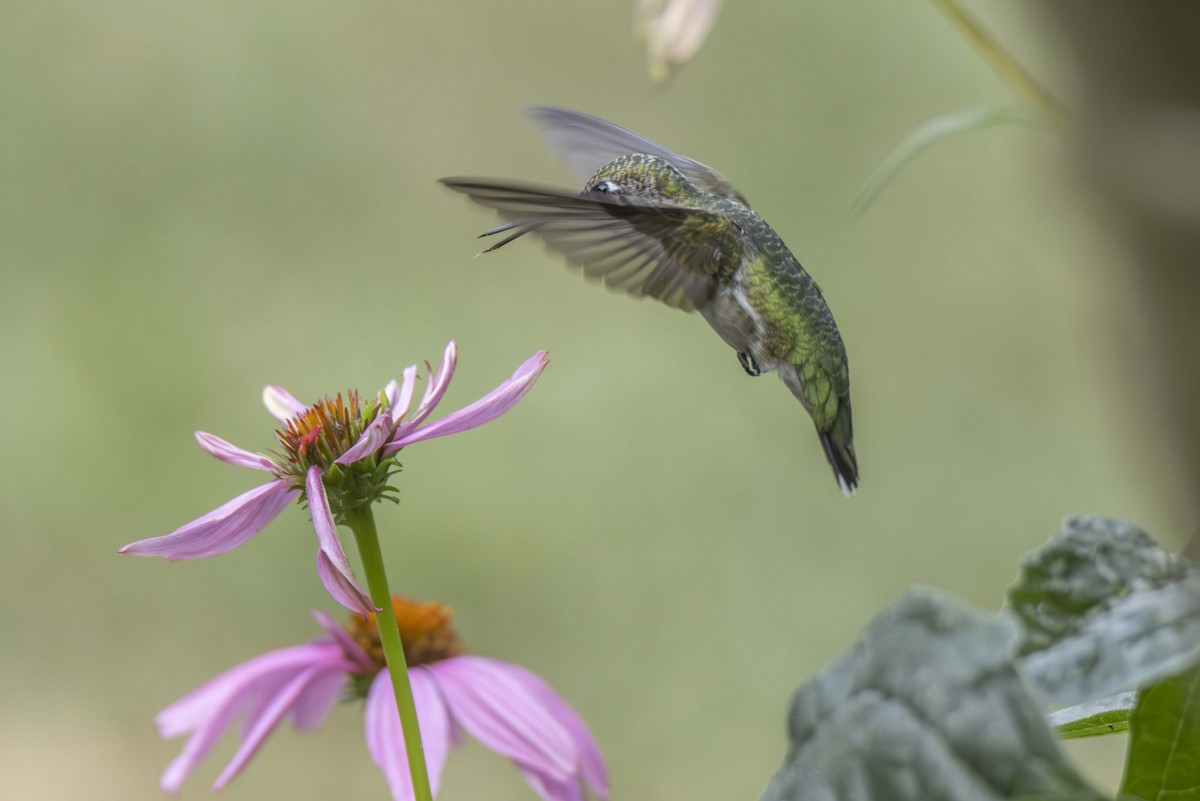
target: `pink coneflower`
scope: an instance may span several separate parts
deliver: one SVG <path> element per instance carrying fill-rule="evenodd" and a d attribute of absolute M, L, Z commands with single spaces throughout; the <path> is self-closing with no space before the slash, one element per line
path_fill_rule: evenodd
<path fill-rule="evenodd" d="M 225 462 L 273 474 L 273 479 L 164 536 L 145 539 L 124 546 L 119 552 L 177 560 L 207 557 L 231 551 L 258 533 L 297 497 L 308 505 L 318 541 L 317 568 L 322 582 L 338 603 L 365 614 L 374 608 L 356 581 L 335 529 L 346 515 L 384 498 L 396 499 L 388 478 L 401 467 L 394 455 L 404 447 L 421 441 L 458 433 L 489 422 L 512 408 L 527 392 L 547 364 L 546 351 L 540 351 L 523 363 L 511 377 L 485 397 L 432 423 L 423 424 L 444 396 L 456 364 L 456 345 L 452 340 L 446 348 L 441 368 L 436 373 L 425 363 L 431 379 L 415 412 L 406 419 L 412 401 L 417 374 L 416 365 L 404 369 L 402 382 L 392 381 L 374 398 L 364 402 L 355 391 L 306 406 L 280 387 L 268 386 L 262 396 L 268 411 L 284 425 L 275 433 L 281 452 L 264 455 L 243 450 L 209 433 L 198 431 L 194 434 L 203 450 Z"/>
<path fill-rule="evenodd" d="M 395 596 L 393 604 L 408 662 L 432 789 L 436 793 L 447 754 L 465 731 L 491 750 L 513 761 L 534 790 L 546 801 L 582 801 L 585 787 L 600 798 L 607 798 L 607 771 L 596 743 L 578 714 L 543 680 L 523 668 L 494 659 L 468 655 L 450 624 L 452 611 L 438 603 L 419 603 Z M 345 630 L 320 612 L 313 613 L 328 635 L 302 645 L 269 652 L 229 670 L 168 706 L 155 719 L 163 738 L 191 734 L 181 754 L 166 768 L 160 783 L 163 790 L 174 793 L 222 735 L 243 714 L 239 749 L 212 786 L 217 791 L 235 777 L 286 716 L 298 730 L 319 727 L 340 696 L 348 693 L 365 699 L 365 736 L 370 755 L 386 777 L 395 801 L 411 801 L 414 797 L 392 688 L 385 672 L 375 616 L 353 617 Z"/>

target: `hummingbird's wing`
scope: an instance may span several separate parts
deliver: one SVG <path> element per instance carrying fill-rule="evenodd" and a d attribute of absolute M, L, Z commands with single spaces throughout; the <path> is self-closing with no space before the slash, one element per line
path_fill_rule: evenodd
<path fill-rule="evenodd" d="M 674 152 L 634 132 L 594 116 L 560 107 L 538 106 L 526 109 L 527 116 L 541 132 L 547 145 L 564 163 L 575 179 L 582 184 L 592 177 L 599 168 L 619 157 L 632 154 L 652 155 L 669 162 L 695 186 L 705 192 L 738 202 L 749 207 L 748 201 L 724 176 L 703 164 Z"/>
<path fill-rule="evenodd" d="M 731 272 L 739 265 L 741 241 L 736 224 L 727 217 L 713 211 L 669 204 L 648 203 L 632 197 L 582 196 L 551 188 L 474 178 L 445 178 L 440 182 L 482 205 L 497 210 L 508 223 L 488 231 L 480 236 L 511 232 L 506 238 L 483 252 L 494 250 L 532 231 L 587 276 L 635 296 L 650 296 L 688 312 L 703 305 L 712 297 L 720 276 Z"/>

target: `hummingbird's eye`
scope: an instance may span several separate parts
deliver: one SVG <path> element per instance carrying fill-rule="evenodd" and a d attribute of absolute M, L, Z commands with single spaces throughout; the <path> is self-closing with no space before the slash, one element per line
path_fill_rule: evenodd
<path fill-rule="evenodd" d="M 618 185 L 611 181 L 602 181 L 593 186 L 593 191 L 601 193 L 608 194 L 617 192 L 619 188 Z"/>

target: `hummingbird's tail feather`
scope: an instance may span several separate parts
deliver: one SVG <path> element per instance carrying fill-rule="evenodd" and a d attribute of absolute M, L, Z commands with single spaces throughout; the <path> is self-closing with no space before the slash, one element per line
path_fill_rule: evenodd
<path fill-rule="evenodd" d="M 853 446 L 850 407 L 847 399 L 840 410 L 831 431 L 818 433 L 828 461 L 833 470 L 843 495 L 848 498 L 853 495 L 858 485 L 858 474 L 857 461 Z"/>
<path fill-rule="evenodd" d="M 515 231 L 505 238 L 482 251 L 480 255 L 494 251 L 506 245 L 524 235 L 540 228 L 544 223 L 536 222 L 524 223 L 507 223 L 479 234 L 477 238 L 482 238 L 509 231 Z"/>
<path fill-rule="evenodd" d="M 851 497 L 859 484 L 857 461 L 853 445 L 853 431 L 848 379 L 843 372 L 839 387 L 830 376 L 830 371 L 823 371 L 812 362 L 795 364 L 783 363 L 777 367 L 781 380 L 804 406 L 812 418 L 828 461 L 833 470 L 844 497 Z"/>

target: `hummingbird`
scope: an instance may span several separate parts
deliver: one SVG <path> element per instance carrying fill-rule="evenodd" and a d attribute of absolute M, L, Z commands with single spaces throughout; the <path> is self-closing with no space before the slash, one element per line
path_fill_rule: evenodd
<path fill-rule="evenodd" d="M 822 447 L 843 495 L 851 497 L 859 482 L 853 439 L 848 361 L 841 335 L 819 287 L 781 239 L 733 185 L 718 172 L 620 126 L 587 114 L 558 107 L 533 107 L 526 112 L 549 146 L 584 185 L 581 193 L 510 181 L 474 178 L 444 178 L 440 183 L 497 212 L 505 223 L 479 236 L 506 235 L 483 252 L 491 252 L 532 233 L 589 278 L 637 297 L 652 297 L 684 312 L 697 311 L 735 353 L 746 374 L 756 377 L 774 370 L 812 418 Z"/>

